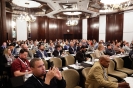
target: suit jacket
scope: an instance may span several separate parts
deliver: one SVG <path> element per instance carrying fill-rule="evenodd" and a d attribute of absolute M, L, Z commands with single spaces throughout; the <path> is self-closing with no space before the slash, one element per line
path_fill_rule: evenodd
<path fill-rule="evenodd" d="M 73 47 L 74 48 L 71 47 L 69 47 L 69 53 L 71 54 L 75 54 L 73 53 L 77 50 Z"/>
<path fill-rule="evenodd" d="M 76 61 L 77 59 L 79 63 L 84 62 L 82 61 L 86 61 L 85 53 L 81 52 L 83 51 L 78 51 L 76 55 Z"/>
<path fill-rule="evenodd" d="M 111 56 L 115 54 L 115 51 L 112 49 L 106 49 L 106 55 L 110 55 Z"/>
<path fill-rule="evenodd" d="M 60 50 L 61 51 L 54 50 L 53 55 L 56 57 L 60 56 L 61 54 L 62 56 L 62 52 L 64 51 Z M 59 54 L 60 52 L 60 55 Z"/>
<path fill-rule="evenodd" d="M 99 62 L 96 62 L 90 70 L 86 79 L 85 86 L 85 88 L 102 88 L 100 87 L 109 88 L 118 88 L 118 83 L 112 82 L 107 79 L 106 81 L 104 78 L 104 72 L 102 67 Z"/>
<path fill-rule="evenodd" d="M 40 50 L 39 49 L 36 53 L 39 58 L 43 58 L 43 56 Z M 44 54 L 43 52 L 44 56 L 48 57 L 48 55 L 44 49 Z"/>
<path fill-rule="evenodd" d="M 69 47 L 69 45 L 65 45 L 64 48 L 64 50 L 69 50 L 70 45 Z"/>
<path fill-rule="evenodd" d="M 98 58 L 102 55 L 104 55 L 104 53 L 98 50 L 95 50 L 95 58 Z"/>

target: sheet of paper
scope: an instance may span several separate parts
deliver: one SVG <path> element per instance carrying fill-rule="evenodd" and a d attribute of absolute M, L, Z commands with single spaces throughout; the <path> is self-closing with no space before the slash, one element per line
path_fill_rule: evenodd
<path fill-rule="evenodd" d="M 128 83 L 129 83 L 130 87 L 131 88 L 133 88 L 133 77 L 127 77 L 123 79 Z"/>

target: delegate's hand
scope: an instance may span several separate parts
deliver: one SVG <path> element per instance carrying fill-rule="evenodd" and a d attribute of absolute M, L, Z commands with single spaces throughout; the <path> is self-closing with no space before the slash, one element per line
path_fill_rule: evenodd
<path fill-rule="evenodd" d="M 120 88 L 130 88 L 129 83 L 123 82 L 122 82 L 118 84 Z"/>
<path fill-rule="evenodd" d="M 62 76 L 61 73 L 57 67 L 53 67 L 54 71 L 55 78 L 56 77 L 58 80 L 62 80 Z"/>
<path fill-rule="evenodd" d="M 55 75 L 54 74 L 54 69 L 51 70 L 51 67 L 47 73 L 46 72 L 45 82 L 44 83 L 49 85 L 51 80 Z"/>

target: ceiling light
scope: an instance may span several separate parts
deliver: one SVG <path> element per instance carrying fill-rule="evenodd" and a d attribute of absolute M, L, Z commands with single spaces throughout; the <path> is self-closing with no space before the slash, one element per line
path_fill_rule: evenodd
<path fill-rule="evenodd" d="M 128 9 L 128 8 L 131 4 L 131 0 L 101 0 L 100 2 L 104 4 L 104 8 L 107 12 L 107 10 L 113 11 L 114 10 L 120 11 L 118 10 L 124 10 Z"/>
<path fill-rule="evenodd" d="M 78 15 L 83 13 L 81 12 L 63 12 L 63 14 L 68 15 Z"/>
<path fill-rule="evenodd" d="M 29 0 L 12 0 L 12 3 L 18 6 L 29 8 L 36 8 L 41 6 L 42 5 L 38 2 Z"/>
<path fill-rule="evenodd" d="M 128 1 L 130 0 L 102 0 L 99 2 L 106 4 L 118 4 L 123 3 Z"/>

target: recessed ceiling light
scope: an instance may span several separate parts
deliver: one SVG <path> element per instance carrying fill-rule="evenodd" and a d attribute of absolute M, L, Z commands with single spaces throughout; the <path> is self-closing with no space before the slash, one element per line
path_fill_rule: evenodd
<path fill-rule="evenodd" d="M 29 8 L 36 8 L 41 6 L 42 5 L 38 2 L 29 0 L 12 0 L 12 3 L 18 6 Z"/>
<path fill-rule="evenodd" d="M 81 12 L 63 12 L 63 14 L 70 15 L 78 15 L 83 13 Z"/>

